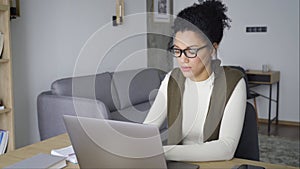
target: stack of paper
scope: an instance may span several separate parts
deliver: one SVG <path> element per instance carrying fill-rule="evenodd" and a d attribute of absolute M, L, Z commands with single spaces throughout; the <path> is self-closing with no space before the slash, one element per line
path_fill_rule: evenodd
<path fill-rule="evenodd" d="M 3 169 L 16 169 L 25 168 L 30 169 L 37 168 L 41 169 L 56 168 L 62 168 L 66 166 L 66 161 L 64 157 L 60 157 L 52 156 L 49 154 L 42 154 L 42 153 L 21 161 L 9 166 L 8 166 Z"/>
<path fill-rule="evenodd" d="M 6 147 L 7 149 L 8 139 L 8 131 L 0 129 L 0 155 L 5 153 Z"/>
<path fill-rule="evenodd" d="M 74 150 L 72 146 L 73 145 L 66 147 L 58 149 L 55 149 L 51 151 L 51 155 L 63 157 L 66 157 L 66 160 L 71 162 L 75 164 L 79 163 L 77 161 L 77 160 Z"/>

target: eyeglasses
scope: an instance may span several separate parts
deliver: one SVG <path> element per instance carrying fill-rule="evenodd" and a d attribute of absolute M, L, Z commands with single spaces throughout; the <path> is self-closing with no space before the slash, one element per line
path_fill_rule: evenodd
<path fill-rule="evenodd" d="M 187 58 L 195 58 L 197 55 L 198 51 L 207 47 L 207 45 L 203 46 L 199 48 L 187 48 L 182 50 L 180 49 L 174 48 L 174 46 L 169 49 L 169 50 L 172 54 L 173 56 L 177 58 L 181 57 L 182 53 L 184 53 Z"/>

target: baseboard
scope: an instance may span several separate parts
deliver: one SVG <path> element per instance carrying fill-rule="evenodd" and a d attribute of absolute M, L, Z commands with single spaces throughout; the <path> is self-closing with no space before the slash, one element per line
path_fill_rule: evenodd
<path fill-rule="evenodd" d="M 294 126 L 300 127 L 300 122 L 287 121 L 279 120 L 278 123 L 279 124 L 281 125 Z M 268 123 L 268 119 L 258 119 L 258 122 L 261 123 Z M 273 123 L 275 123 L 274 121 Z"/>

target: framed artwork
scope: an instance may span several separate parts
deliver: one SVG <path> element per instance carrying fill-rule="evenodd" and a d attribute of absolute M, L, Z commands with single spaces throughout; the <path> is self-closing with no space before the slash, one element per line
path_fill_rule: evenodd
<path fill-rule="evenodd" d="M 169 14 L 170 12 L 170 5 L 169 0 L 152 0 L 154 1 L 153 6 L 154 22 L 169 22 L 170 18 Z"/>

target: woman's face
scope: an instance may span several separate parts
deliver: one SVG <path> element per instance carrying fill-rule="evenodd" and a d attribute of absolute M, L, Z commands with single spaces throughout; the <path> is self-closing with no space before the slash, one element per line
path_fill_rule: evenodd
<path fill-rule="evenodd" d="M 186 50 L 185 54 L 186 53 L 191 56 L 193 56 L 193 51 L 198 51 L 195 53 L 197 56 L 193 58 L 189 58 L 182 52 L 181 56 L 177 58 L 178 63 L 183 74 L 186 78 L 189 78 L 194 81 L 202 81 L 206 79 L 210 76 L 211 72 L 211 58 L 213 50 L 212 51 L 211 44 L 210 44 L 203 38 L 201 38 L 199 34 L 195 32 L 191 31 L 180 31 L 175 34 L 174 43 L 174 49 L 182 49 L 180 50 L 189 49 L 193 49 L 191 50 Z M 190 53 L 188 52 L 191 51 Z"/>

